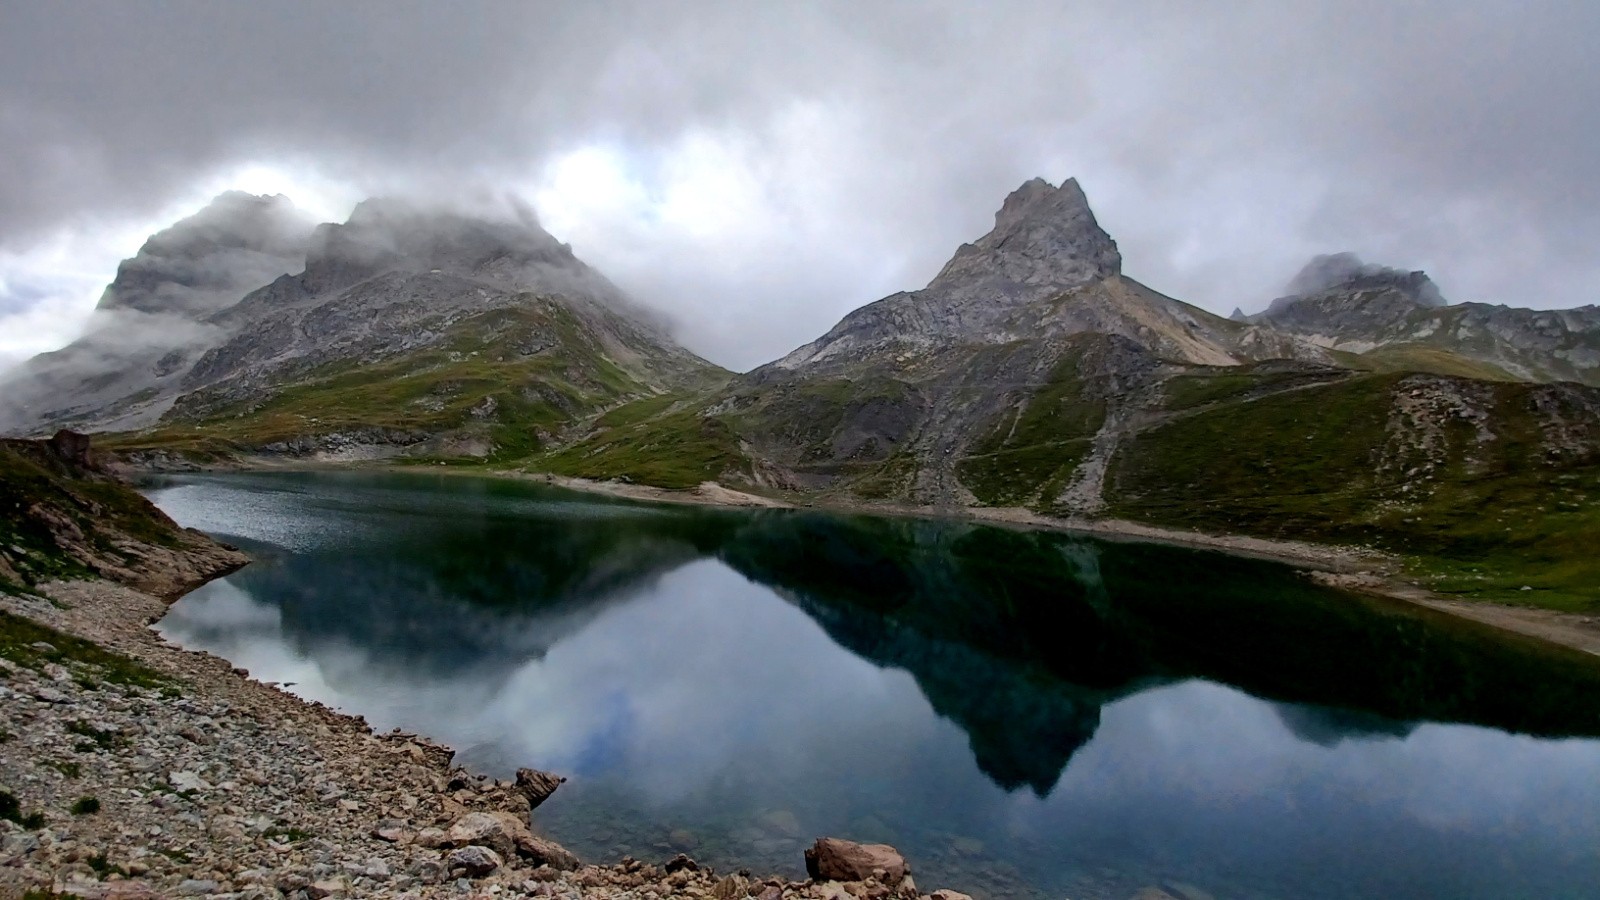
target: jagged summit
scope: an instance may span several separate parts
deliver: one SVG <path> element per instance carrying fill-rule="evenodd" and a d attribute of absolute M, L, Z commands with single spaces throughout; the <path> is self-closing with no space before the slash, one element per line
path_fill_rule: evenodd
<path fill-rule="evenodd" d="M 1402 316 L 1419 309 L 1438 309 L 1448 305 L 1437 286 L 1424 271 L 1410 271 L 1364 262 L 1352 252 L 1316 256 L 1288 282 L 1285 295 L 1274 299 L 1265 311 L 1250 320 L 1277 323 L 1313 316 L 1321 318 L 1344 311 L 1391 317 Z"/>
<path fill-rule="evenodd" d="M 824 336 L 762 369 L 788 370 L 820 363 L 831 365 L 909 348 L 925 351 L 948 344 L 997 343 L 1037 334 L 1037 303 L 1120 277 L 1121 257 L 1113 240 L 1099 225 L 1077 180 L 1069 178 L 1058 187 L 1036 177 L 1010 193 L 996 213 L 994 229 L 975 241 L 961 245 L 940 272 L 923 290 L 892 295 L 853 311 Z M 1097 317 L 1093 309 L 1082 312 Z"/>
<path fill-rule="evenodd" d="M 996 214 L 994 228 L 975 242 L 963 245 L 928 286 L 929 291 L 959 288 L 975 278 L 990 284 L 1009 281 L 1018 285 L 1042 285 L 1073 287 L 1119 274 L 1122 260 L 1116 244 L 1099 225 L 1077 180 L 1068 178 L 1059 188 L 1038 177 L 1013 190 Z"/>
<path fill-rule="evenodd" d="M 346 286 L 389 270 L 424 272 L 436 269 L 479 277 L 513 279 L 533 267 L 576 274 L 587 270 L 566 246 L 542 229 L 531 212 L 514 218 L 496 218 L 431 207 L 396 198 L 377 198 L 359 203 L 345 223 L 318 225 L 307 252 L 304 281 L 311 291 L 324 291 Z"/>
<path fill-rule="evenodd" d="M 1393 286 L 1406 291 L 1421 305 L 1431 307 L 1446 306 L 1447 302 L 1427 275 L 1420 270 L 1412 271 L 1363 262 L 1355 253 L 1341 252 L 1316 256 L 1301 269 L 1285 288 L 1287 296 L 1305 296 L 1336 288 L 1357 289 Z"/>
<path fill-rule="evenodd" d="M 155 314 L 205 315 L 237 300 L 244 291 L 298 268 L 312 233 L 312 221 L 284 195 L 260 196 L 230 190 L 213 199 L 206 207 L 151 236 L 134 256 L 123 261 L 96 308 L 105 311 L 131 310 Z"/>

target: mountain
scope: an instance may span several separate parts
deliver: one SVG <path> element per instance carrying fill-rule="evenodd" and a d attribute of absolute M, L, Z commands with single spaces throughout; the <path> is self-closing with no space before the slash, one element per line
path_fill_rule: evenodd
<path fill-rule="evenodd" d="M 708 394 L 665 395 L 606 412 L 568 445 L 526 462 L 526 468 L 683 488 L 711 479 L 812 500 L 943 508 L 1006 507 L 1067 519 L 1117 517 L 1163 526 L 1374 546 L 1403 556 L 1418 576 L 1440 588 L 1560 606 L 1599 606 L 1600 566 L 1581 547 L 1600 539 L 1600 391 L 1572 381 L 1594 381 L 1581 327 L 1545 329 L 1559 352 L 1545 352 L 1530 338 L 1540 329 L 1501 327 L 1500 322 L 1581 321 L 1590 312 L 1544 313 L 1446 303 L 1426 274 L 1375 268 L 1345 255 L 1318 260 L 1294 283 L 1298 292 L 1246 321 L 1223 319 L 1155 292 L 1123 274 L 1116 245 L 1097 223 L 1078 184 L 1031 181 L 1007 198 L 989 234 L 961 248 L 928 287 L 862 306 L 817 340 Z M 1441 350 L 1398 339 L 1416 322 L 1480 322 L 1502 350 L 1499 364 L 1466 354 L 1467 340 Z M 1549 385 L 1529 376 L 1536 358 L 1539 373 L 1569 371 L 1580 378 Z M 1524 369 L 1507 364 L 1508 348 L 1523 348 Z"/>
<path fill-rule="evenodd" d="M 1290 293 L 1273 301 L 1265 312 L 1247 319 L 1344 355 L 1347 365 L 1384 371 L 1419 370 L 1492 379 L 1547 382 L 1574 381 L 1600 387 L 1600 307 L 1589 306 L 1560 310 L 1531 310 L 1479 303 L 1448 304 L 1427 274 L 1365 264 L 1349 252 L 1315 258 L 1289 285 Z"/>
<path fill-rule="evenodd" d="M 135 256 L 123 261 L 91 317 L 83 336 L 63 349 L 35 357 L 0 380 L 0 433 L 45 432 L 62 425 L 128 428 L 152 422 L 169 408 L 181 375 L 204 348 L 222 337 L 222 332 L 206 320 L 250 291 L 302 265 L 314 224 L 283 196 L 256 196 L 229 191 L 198 212 L 151 236 Z"/>
<path fill-rule="evenodd" d="M 833 490 L 944 506 L 1034 501 L 1078 511 L 1098 510 L 1103 470 L 1124 429 L 1153 400 L 1165 375 L 1191 366 L 1234 367 L 1271 359 L 1307 378 L 1328 377 L 1333 359 L 1323 348 L 1247 323 L 1233 322 L 1165 296 L 1122 274 L 1118 248 L 1097 222 L 1079 185 L 1070 179 L 1058 188 L 1036 178 L 1006 198 L 989 233 L 960 249 L 924 290 L 890 296 L 853 312 L 821 338 L 739 379 L 700 408 L 709 412 L 695 422 L 692 404 L 672 413 L 679 455 L 704 460 L 686 479 L 715 478 L 721 465 L 756 482 L 791 490 Z M 589 473 L 628 474 L 607 466 L 649 455 L 627 432 L 605 431 L 559 460 Z M 1002 484 L 1007 467 L 1021 462 L 1037 469 L 1032 482 Z M 646 444 L 657 439 L 659 422 L 640 432 Z"/>
<path fill-rule="evenodd" d="M 990 346 L 1091 332 L 1128 338 L 1162 358 L 1199 364 L 1232 365 L 1247 360 L 1285 356 L 1325 359 L 1325 354 L 1253 327 L 1232 322 L 1160 294 L 1121 274 L 1122 259 L 1114 241 L 1100 228 L 1077 181 L 1070 179 L 1058 187 L 1034 178 L 1009 195 L 996 215 L 994 229 L 973 243 L 963 244 L 924 290 L 893 295 L 853 311 L 825 335 L 756 372 L 758 377 L 785 371 L 808 376 L 846 371 L 858 364 L 875 364 L 891 358 L 903 364 L 961 347 Z"/>
<path fill-rule="evenodd" d="M 140 255 L 124 264 L 101 306 L 109 314 L 160 317 L 167 325 L 164 341 L 137 354 L 95 355 L 100 346 L 117 342 L 115 330 L 96 330 L 65 351 L 41 357 L 24 370 L 33 398 L 5 423 L 12 430 L 35 430 L 67 423 L 92 430 L 139 430 L 137 441 L 147 448 L 176 453 L 255 448 L 297 454 L 388 455 L 403 451 L 474 456 L 527 454 L 572 421 L 623 401 L 718 383 L 723 372 L 676 344 L 659 318 L 640 307 L 543 229 L 525 207 L 497 216 L 474 215 L 395 200 L 364 201 L 343 224 L 306 225 L 293 239 L 255 225 L 281 207 L 280 199 L 224 195 L 199 215 L 152 238 Z M 69 371 L 75 380 L 34 375 Z M 209 275 L 201 292 L 194 271 Z"/>

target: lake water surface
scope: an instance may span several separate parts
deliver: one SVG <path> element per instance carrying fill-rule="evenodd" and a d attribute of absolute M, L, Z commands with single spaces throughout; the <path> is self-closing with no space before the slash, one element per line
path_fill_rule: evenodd
<path fill-rule="evenodd" d="M 587 859 L 663 859 L 680 850 L 720 868 L 801 875 L 801 849 L 821 834 L 895 844 L 926 887 L 952 887 L 980 897 L 1125 898 L 1142 885 L 1181 881 L 1222 899 L 1600 897 L 1600 669 L 1593 660 L 1439 617 L 1317 588 L 1286 567 L 1197 551 L 947 522 L 634 504 L 514 482 L 400 473 L 275 473 L 161 478 L 146 490 L 175 519 L 246 547 L 259 562 L 183 598 L 157 627 L 172 641 L 226 657 L 258 677 L 388 727 L 420 731 L 459 749 L 459 762 L 500 776 L 530 765 L 571 779 L 534 814 L 539 827 Z"/>

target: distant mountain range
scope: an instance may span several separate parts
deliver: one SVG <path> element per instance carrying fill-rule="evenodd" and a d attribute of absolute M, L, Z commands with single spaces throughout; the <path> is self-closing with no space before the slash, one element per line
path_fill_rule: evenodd
<path fill-rule="evenodd" d="M 147 465 L 250 455 L 465 461 L 682 488 L 709 480 L 802 498 L 945 508 L 1002 505 L 1065 518 L 1117 516 L 1165 525 L 1378 545 L 1428 562 L 1436 585 L 1511 596 L 1546 559 L 1533 599 L 1591 598 L 1599 569 L 1563 567 L 1573 536 L 1600 535 L 1600 307 L 1542 311 L 1446 301 L 1427 275 L 1367 264 L 1346 253 L 1317 258 L 1262 313 L 1224 318 L 1163 295 L 1122 274 L 1122 256 L 1072 179 L 1057 187 L 1036 178 L 1006 197 L 989 234 L 961 247 L 928 286 L 858 308 L 822 337 L 751 373 L 733 376 L 681 348 L 661 323 L 543 230 L 526 209 L 497 219 L 368 200 L 344 223 L 312 226 L 283 199 L 230 194 L 158 235 L 122 266 L 82 340 L 29 362 L 0 386 L 0 429 L 26 434 L 64 426 L 118 433 L 109 442 Z"/>

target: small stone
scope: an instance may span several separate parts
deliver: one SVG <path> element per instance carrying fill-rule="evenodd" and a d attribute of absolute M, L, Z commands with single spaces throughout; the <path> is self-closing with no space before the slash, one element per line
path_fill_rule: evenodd
<path fill-rule="evenodd" d="M 171 786 L 180 791 L 198 791 L 210 789 L 211 785 L 200 777 L 198 773 L 191 771 L 174 771 L 169 774 L 168 781 Z"/>
<path fill-rule="evenodd" d="M 395 819 L 386 819 L 378 822 L 370 832 L 373 837 L 392 843 L 401 843 L 413 836 L 403 821 Z"/>
<path fill-rule="evenodd" d="M 669 874 L 681 871 L 697 872 L 700 868 L 696 862 L 685 854 L 679 853 L 664 864 L 663 869 Z"/>
<path fill-rule="evenodd" d="M 324 879 L 312 883 L 304 889 L 308 898 L 312 900 L 321 900 L 344 893 L 346 887 L 343 882 L 335 879 Z"/>
<path fill-rule="evenodd" d="M 70 705 L 73 701 L 61 692 L 52 688 L 43 685 L 32 688 L 31 693 L 34 698 L 42 702 L 58 705 Z"/>
<path fill-rule="evenodd" d="M 177 886 L 177 894 L 184 896 L 201 896 L 216 893 L 221 889 L 219 883 L 213 880 L 205 879 L 186 879 Z"/>

